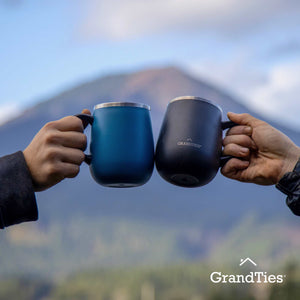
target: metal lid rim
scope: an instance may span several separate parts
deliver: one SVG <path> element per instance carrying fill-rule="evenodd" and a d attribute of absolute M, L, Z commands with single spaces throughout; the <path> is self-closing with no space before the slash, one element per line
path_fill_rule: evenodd
<path fill-rule="evenodd" d="M 150 106 L 146 104 L 134 102 L 104 102 L 106 103 L 101 103 L 94 106 L 94 110 L 102 108 L 111 107 L 130 107 L 134 107 L 143 108 L 149 110 L 151 110 Z"/>
<path fill-rule="evenodd" d="M 223 113 L 223 112 L 222 108 L 218 105 L 209 100 L 207 100 L 207 99 L 195 96 L 179 96 L 181 97 L 177 97 L 173 99 L 169 102 L 169 104 L 175 102 L 175 101 L 186 100 L 196 100 L 200 101 L 205 102 L 214 106 L 217 108 Z"/>

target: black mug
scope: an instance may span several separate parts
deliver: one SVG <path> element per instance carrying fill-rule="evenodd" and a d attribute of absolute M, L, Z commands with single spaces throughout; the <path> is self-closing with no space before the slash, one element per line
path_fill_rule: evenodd
<path fill-rule="evenodd" d="M 222 112 L 221 108 L 210 101 L 202 98 L 191 96 L 185 96 L 183 97 L 178 97 L 169 102 L 164 118 L 157 143 L 155 157 L 156 168 L 161 176 L 167 181 L 173 184 L 184 187 L 197 187 L 202 186 L 210 182 L 216 175 L 220 166 L 224 165 L 231 157 L 222 157 L 222 130 L 230 128 L 237 125 L 230 121 L 222 122 Z"/>

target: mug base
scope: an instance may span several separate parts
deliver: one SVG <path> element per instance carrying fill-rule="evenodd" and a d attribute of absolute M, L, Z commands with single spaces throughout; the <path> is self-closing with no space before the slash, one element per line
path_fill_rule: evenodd
<path fill-rule="evenodd" d="M 142 184 L 126 183 L 112 183 L 110 184 L 102 184 L 103 186 L 117 188 L 125 188 L 136 187 L 142 185 Z"/>
<path fill-rule="evenodd" d="M 173 184 L 184 187 L 198 187 L 200 184 L 199 179 L 194 176 L 187 174 L 176 174 L 172 176 L 170 178 Z"/>

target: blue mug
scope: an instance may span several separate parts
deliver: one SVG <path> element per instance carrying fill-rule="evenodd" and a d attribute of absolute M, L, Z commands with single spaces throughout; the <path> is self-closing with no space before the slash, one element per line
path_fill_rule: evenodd
<path fill-rule="evenodd" d="M 85 162 L 89 164 L 91 173 L 96 182 L 104 186 L 111 187 L 133 187 L 145 184 L 150 178 L 152 174 L 154 165 L 154 145 L 150 114 L 150 107 L 145 104 L 129 102 L 107 102 L 95 106 L 93 116 L 83 114 L 75 115 L 83 121 L 87 122 L 92 125 L 91 133 L 90 154 L 85 156 Z"/>

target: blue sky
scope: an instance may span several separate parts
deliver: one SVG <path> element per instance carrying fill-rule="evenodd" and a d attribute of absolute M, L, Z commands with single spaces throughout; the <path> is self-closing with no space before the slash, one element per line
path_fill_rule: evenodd
<path fill-rule="evenodd" d="M 195 0 L 112 0 L 108 1 L 84 0 L 65 1 L 51 0 L 0 0 L 0 122 L 8 116 L 80 82 L 100 75 L 121 71 L 129 71 L 147 67 L 175 64 L 183 67 L 197 76 L 216 84 L 235 94 L 249 106 L 263 113 L 277 118 L 288 125 L 300 128 L 300 18 L 300 1 L 291 0 L 269 0 L 261 1 L 213 0 L 209 1 Z"/>

